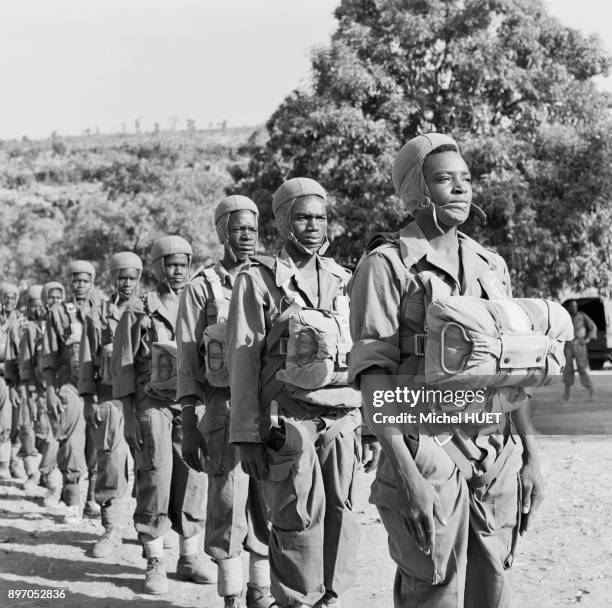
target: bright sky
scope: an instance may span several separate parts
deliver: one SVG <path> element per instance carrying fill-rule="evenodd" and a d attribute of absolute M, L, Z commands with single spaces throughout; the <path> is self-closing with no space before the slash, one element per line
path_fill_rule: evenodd
<path fill-rule="evenodd" d="M 54 129 L 60 134 L 79 134 L 88 129 L 105 132 L 134 131 L 137 118 L 143 130 L 151 130 L 155 122 L 167 129 L 176 120 L 178 128 L 184 128 L 187 119 L 195 119 L 198 129 L 227 120 L 230 127 L 263 123 L 287 94 L 309 78 L 311 48 L 326 44 L 336 24 L 332 14 L 338 0 L 6 0 L 0 5 L 0 81 L 3 93 L 0 103 L 0 138 L 49 136 Z M 609 0 L 548 0 L 553 12 L 564 22 L 587 33 L 599 33 L 607 47 L 612 50 L 612 31 L 609 27 L 612 5 Z M 612 91 L 612 78 L 602 84 Z"/>

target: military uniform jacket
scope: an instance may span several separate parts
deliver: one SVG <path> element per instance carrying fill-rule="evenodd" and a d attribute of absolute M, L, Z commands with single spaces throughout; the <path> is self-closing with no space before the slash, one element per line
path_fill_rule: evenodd
<path fill-rule="evenodd" d="M 78 369 L 80 342 L 85 319 L 91 309 L 100 305 L 94 298 L 89 298 L 78 305 L 73 302 L 65 302 L 55 305 L 48 311 L 42 350 L 42 370 L 49 369 L 54 371 L 56 388 L 60 388 L 63 384 L 70 383 L 77 387 L 79 379 Z"/>
<path fill-rule="evenodd" d="M 37 321 L 30 321 L 26 326 L 20 341 L 18 358 L 20 382 L 24 385 L 31 389 L 42 390 L 43 386 L 41 359 L 45 329 L 45 319 Z"/>
<path fill-rule="evenodd" d="M 103 301 L 99 306 L 92 308 L 85 318 L 80 347 L 79 376 L 78 390 L 80 394 L 96 394 L 102 399 L 112 399 L 112 385 L 104 383 L 102 378 L 103 352 L 105 348 L 112 347 L 114 337 L 121 315 L 121 310 L 115 300 Z"/>
<path fill-rule="evenodd" d="M 312 287 L 307 283 L 284 248 L 276 257 L 252 256 L 250 267 L 238 275 L 230 304 L 227 333 L 227 352 L 232 400 L 230 439 L 232 443 L 249 442 L 261 443 L 269 426 L 270 404 L 260 400 L 261 385 L 260 374 L 266 362 L 266 338 L 275 321 L 288 305 L 281 286 L 287 291 L 299 294 L 308 306 L 332 310 L 336 296 L 346 295 L 350 272 L 331 259 L 317 256 L 317 265 L 319 288 L 318 294 L 312 292 Z M 292 399 L 286 393 L 283 400 L 292 402 L 291 415 L 301 418 L 312 418 L 329 413 L 329 408 L 319 407 Z"/>
<path fill-rule="evenodd" d="M 178 297 L 165 284 L 161 284 L 156 290 L 148 292 L 140 299 L 131 300 L 121 316 L 113 341 L 113 350 L 111 362 L 113 389 L 113 398 L 118 399 L 133 395 L 137 407 L 147 399 L 154 400 L 156 405 L 175 405 L 175 403 L 152 399 L 145 394 L 145 388 L 151 377 L 151 346 L 153 342 L 175 340 L 175 330 L 178 307 Z"/>
<path fill-rule="evenodd" d="M 6 344 L 4 354 L 4 371 L 5 379 L 14 386 L 18 386 L 20 382 L 19 363 L 19 353 L 21 340 L 25 330 L 29 322 L 26 317 L 17 311 L 14 311 L 6 322 Z"/>
<path fill-rule="evenodd" d="M 216 390 L 226 392 L 229 400 L 229 390 L 224 387 L 211 387 L 205 379 L 205 353 L 200 341 L 206 327 L 217 322 L 217 313 L 214 296 L 211 287 L 204 274 L 204 268 L 200 268 L 190 280 L 181 294 L 177 324 L 178 361 L 177 366 L 177 400 L 189 396 L 195 395 L 201 403 L 206 404 Z M 219 261 L 214 267 L 214 271 L 218 276 L 229 307 L 234 281 L 232 276 Z"/>

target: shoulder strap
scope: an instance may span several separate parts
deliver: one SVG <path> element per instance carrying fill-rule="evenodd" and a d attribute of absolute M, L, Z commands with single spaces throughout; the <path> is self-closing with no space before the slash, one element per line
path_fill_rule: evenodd
<path fill-rule="evenodd" d="M 203 275 L 211 290 L 213 295 L 213 297 L 218 306 L 226 299 L 225 296 L 222 285 L 221 280 L 216 271 L 212 268 L 205 268 L 203 271 Z"/>

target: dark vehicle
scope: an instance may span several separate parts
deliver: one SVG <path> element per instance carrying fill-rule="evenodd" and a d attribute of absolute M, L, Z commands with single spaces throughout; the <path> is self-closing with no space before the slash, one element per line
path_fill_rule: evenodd
<path fill-rule="evenodd" d="M 590 366 L 593 370 L 601 369 L 606 361 L 612 361 L 612 299 L 599 296 L 597 297 L 582 297 L 570 298 L 563 303 L 564 307 L 571 300 L 575 300 L 578 306 L 578 310 L 583 312 L 591 318 L 597 326 L 597 338 L 591 341 L 587 346 Z"/>

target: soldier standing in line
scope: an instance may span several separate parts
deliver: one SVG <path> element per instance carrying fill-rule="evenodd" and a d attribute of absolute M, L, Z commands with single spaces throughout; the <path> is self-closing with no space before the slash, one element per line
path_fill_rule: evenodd
<path fill-rule="evenodd" d="M 19 399 L 16 386 L 9 387 L 5 378 L 5 359 L 8 343 L 8 338 L 12 328 L 21 326 L 28 322 L 17 308 L 19 296 L 18 286 L 4 282 L 0 286 L 0 296 L 2 300 L 2 315 L 0 321 L 0 479 L 22 479 L 26 477 L 24 466 L 22 461 L 18 456 L 20 448 L 19 437 L 18 414 Z"/>
<path fill-rule="evenodd" d="M 512 297 L 509 275 L 503 258 L 456 230 L 469 217 L 472 195 L 469 170 L 453 138 L 435 132 L 411 139 L 399 152 L 393 165 L 393 182 L 397 192 L 416 217 L 399 232 L 375 235 L 354 274 L 351 289 L 352 301 L 360 304 L 351 308 L 351 331 L 354 342 L 350 355 L 349 378 L 362 389 L 365 419 L 380 438 L 383 450 L 369 501 L 376 505 L 389 537 L 389 551 L 397 566 L 393 595 L 395 608 L 464 608 L 508 608 L 511 598 L 507 569 L 511 566 L 515 544 L 542 499 L 542 482 L 537 451 L 528 415 L 528 399 L 517 389 L 501 389 L 498 393 L 508 411 L 501 424 L 488 429 L 456 425 L 440 435 L 422 424 L 375 425 L 373 391 L 392 390 L 424 374 L 425 315 L 428 303 L 453 294 L 491 299 Z"/>
<path fill-rule="evenodd" d="M 248 265 L 249 258 L 255 251 L 258 233 L 258 208 L 248 197 L 234 195 L 223 199 L 215 210 L 215 225 L 220 242 L 224 245 L 224 257 L 213 268 L 200 268 L 190 280 L 181 295 L 177 325 L 178 359 L 178 397 L 182 405 L 183 453 L 186 462 L 194 469 L 208 474 L 208 496 L 205 541 L 205 549 L 218 565 L 218 592 L 227 608 L 237 608 L 242 605 L 243 577 L 240 555 L 243 547 L 250 553 L 250 564 L 246 600 L 247 608 L 267 608 L 273 600 L 269 593 L 270 579 L 267 559 L 268 525 L 260 484 L 241 470 L 238 447 L 230 444 L 228 435 L 230 407 L 229 375 L 226 364 L 225 327 L 232 290 L 237 274 Z M 205 411 L 199 422 L 197 409 Z"/>
<path fill-rule="evenodd" d="M 91 309 L 85 318 L 81 341 L 78 391 L 83 399 L 85 420 L 91 429 L 96 452 L 97 470 L 95 498 L 101 509 L 101 520 L 105 531 L 92 548 L 91 555 L 99 558 L 109 556 L 122 542 L 121 526 L 118 501 L 126 492 L 128 485 L 128 448 L 124 436 L 122 403 L 112 398 L 111 355 L 114 335 L 122 313 L 137 289 L 143 267 L 141 259 L 134 253 L 125 251 L 112 255 L 109 266 L 114 292 L 112 298 Z"/>
<path fill-rule="evenodd" d="M 346 361 L 348 333 L 348 299 L 346 289 L 351 273 L 323 254 L 327 246 L 326 192 L 314 179 L 294 178 L 282 184 L 274 194 L 272 204 L 277 226 L 284 239 L 282 250 L 275 256 L 251 256 L 251 264 L 236 279 L 228 317 L 227 352 L 232 396 L 230 441 L 239 445 L 243 470 L 263 484 L 264 496 L 270 511 L 271 531 L 269 550 L 272 594 L 279 606 L 340 606 L 340 595 L 350 586 L 354 573 L 359 530 L 353 514 L 353 486 L 358 460 L 357 428 L 361 425 L 360 394 L 346 385 Z"/>
<path fill-rule="evenodd" d="M 175 330 L 180 294 L 186 284 L 191 263 L 192 249 L 188 242 L 178 236 L 164 236 L 153 244 L 151 258 L 158 283 L 156 289 L 147 293 L 143 299 L 129 302 L 121 318 L 115 334 L 111 364 L 114 398 L 122 400 L 125 435 L 128 445 L 134 450 L 136 499 L 134 522 L 147 559 L 144 592 L 154 594 L 167 593 L 168 584 L 163 557 L 164 534 L 172 527 L 179 534 L 180 556 L 177 566 L 177 577 L 203 584 L 216 582 L 215 568 L 203 553 L 207 483 L 206 475 L 189 468 L 182 458 L 181 408 L 176 399 L 176 353 Z"/>
<path fill-rule="evenodd" d="M 21 322 L 13 324 L 9 329 L 5 354 L 5 378 L 13 398 L 14 407 L 13 414 L 16 418 L 20 448 L 18 456 L 22 458 L 25 466 L 26 480 L 24 489 L 31 490 L 38 485 L 39 477 L 38 467 L 39 453 L 36 448 L 36 444 L 33 425 L 37 417 L 38 403 L 37 396 L 29 391 L 20 374 L 21 349 L 25 347 L 23 340 L 27 330 L 32 326 L 39 328 L 44 318 L 45 310 L 42 301 L 42 285 L 33 285 L 26 291 L 26 312 L 27 318 Z"/>
<path fill-rule="evenodd" d="M 90 262 L 78 260 L 70 263 L 69 270 L 73 300 L 59 303 L 49 309 L 44 335 L 42 357 L 43 377 L 46 389 L 46 402 L 55 436 L 59 443 L 57 459 L 63 478 L 63 498 L 68 508 L 64 520 L 67 524 L 78 524 L 82 519 L 80 481 L 87 470 L 89 475 L 85 515 L 95 515 L 99 510 L 94 500 L 96 469 L 94 444 L 86 428 L 83 410 L 83 402 L 78 393 L 79 369 L 79 353 L 84 321 L 87 314 L 99 304 L 91 295 L 96 271 Z"/>
<path fill-rule="evenodd" d="M 47 310 L 64 299 L 64 287 L 58 282 L 49 282 L 43 286 L 41 293 L 42 315 L 26 325 L 19 347 L 19 375 L 22 391 L 28 404 L 28 409 L 32 416 L 32 430 L 28 427 L 22 428 L 22 433 L 28 436 L 21 440 L 26 445 L 33 440 L 41 459 L 38 467 L 39 479 L 37 484 L 29 480 L 24 486 L 25 493 L 32 493 L 39 484 L 47 489 L 43 502 L 44 507 L 54 508 L 59 506 L 62 486 L 62 477 L 57 467 L 58 443 L 53 434 L 47 413 L 45 392 L 43 380 L 41 357 Z M 31 431 L 33 439 L 29 436 Z"/>

